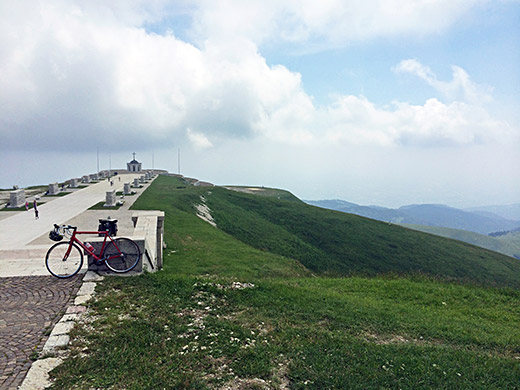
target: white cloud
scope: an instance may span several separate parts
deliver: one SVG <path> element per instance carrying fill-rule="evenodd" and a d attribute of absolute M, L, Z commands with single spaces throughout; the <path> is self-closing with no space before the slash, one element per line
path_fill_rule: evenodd
<path fill-rule="evenodd" d="M 341 96 L 326 111 L 321 113 L 322 121 L 326 121 L 325 139 L 332 143 L 340 143 L 364 145 L 380 145 L 387 146 L 406 145 L 425 146 L 464 145 L 492 143 L 508 140 L 515 136 L 515 131 L 508 123 L 494 119 L 483 108 L 460 102 L 445 104 L 433 98 L 426 101 L 424 105 L 412 105 L 408 103 L 396 102 L 389 108 L 378 108 L 364 97 L 348 96 Z"/>
<path fill-rule="evenodd" d="M 452 80 L 448 82 L 444 81 L 438 80 L 436 76 L 432 70 L 415 59 L 408 59 L 402 61 L 393 68 L 395 72 L 402 73 L 410 73 L 424 80 L 429 85 L 439 92 L 447 99 L 453 101 L 464 101 L 476 105 L 481 105 L 491 101 L 491 89 L 485 86 L 479 85 L 472 81 L 466 71 L 460 67 L 456 66 L 452 66 Z"/>
<path fill-rule="evenodd" d="M 249 39 L 259 44 L 270 42 L 314 43 L 319 46 L 342 46 L 350 43 L 369 39 L 407 34 L 422 35 L 441 32 L 449 27 L 470 9 L 491 2 L 487 0 L 447 0 L 427 1 L 405 0 L 376 0 L 354 1 L 330 0 L 317 1 L 313 0 L 287 0 L 283 1 L 271 0 L 255 1 L 225 0 L 219 1 L 199 0 L 196 16 L 195 35 L 203 40 L 209 37 L 217 37 L 221 40 L 227 40 L 238 35 Z"/>
<path fill-rule="evenodd" d="M 196 132 L 188 128 L 186 131 L 188 138 L 193 145 L 196 150 L 200 150 L 207 149 L 213 147 L 213 145 L 205 135 L 201 133 Z"/>
<path fill-rule="evenodd" d="M 442 3 L 453 17 L 469 6 L 465 3 L 440 2 L 406 3 L 404 14 L 395 12 L 393 6 L 370 2 L 346 5 L 342 2 L 306 3 L 297 7 L 297 2 L 257 2 L 245 5 L 234 2 L 199 2 L 198 20 L 210 33 L 223 26 L 223 31 L 207 37 L 197 46 L 183 41 L 172 34 L 161 35 L 147 32 L 141 25 L 161 17 L 157 9 L 168 6 L 160 3 L 135 2 L 131 7 L 120 1 L 106 7 L 104 2 L 77 3 L 56 1 L 41 3 L 36 8 L 22 2 L 0 8 L 0 130 L 2 149 L 84 150 L 85 145 L 124 149 L 137 146 L 144 148 L 156 145 L 167 147 L 185 140 L 200 148 L 207 148 L 229 139 L 265 138 L 275 143 L 309 145 L 320 143 L 399 145 L 469 144 L 495 141 L 519 130 L 493 118 L 477 101 L 486 97 L 481 86 L 474 83 L 463 69 L 455 67 L 452 82 L 439 81 L 431 70 L 414 59 L 401 62 L 395 69 L 416 75 L 451 99 L 447 104 L 431 98 L 422 106 L 402 102 L 381 109 L 364 97 L 342 94 L 328 107 L 317 107 L 303 88 L 301 76 L 281 65 L 270 66 L 258 51 L 257 40 L 272 39 L 270 27 L 290 40 L 302 42 L 320 35 L 329 40 L 373 36 L 396 27 L 394 32 L 422 28 L 414 19 L 431 10 L 434 20 L 440 17 L 436 12 Z M 349 26 L 355 18 L 357 26 Z"/>

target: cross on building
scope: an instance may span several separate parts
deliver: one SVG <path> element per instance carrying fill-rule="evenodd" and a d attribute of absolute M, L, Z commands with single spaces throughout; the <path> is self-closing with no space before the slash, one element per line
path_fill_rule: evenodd
<path fill-rule="evenodd" d="M 133 154 L 133 160 L 128 163 L 127 164 L 127 170 L 130 172 L 141 172 L 142 168 L 142 163 L 138 162 L 135 158 L 136 153 L 134 151 Z"/>

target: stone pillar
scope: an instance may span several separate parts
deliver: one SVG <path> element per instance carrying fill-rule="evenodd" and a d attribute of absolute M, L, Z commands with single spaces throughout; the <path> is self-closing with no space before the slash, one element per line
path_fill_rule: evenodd
<path fill-rule="evenodd" d="M 82 182 L 85 183 L 90 183 L 90 177 L 88 175 L 84 175 L 82 178 Z"/>
<path fill-rule="evenodd" d="M 124 184 L 124 189 L 123 194 L 126 195 L 131 195 L 131 191 L 130 184 L 129 182 L 125 183 Z"/>
<path fill-rule="evenodd" d="M 111 190 L 113 191 L 107 191 L 106 194 L 106 202 L 104 205 L 104 207 L 112 207 L 116 206 L 116 194 L 115 190 Z"/>
<path fill-rule="evenodd" d="M 90 179 L 93 180 L 98 180 L 98 174 L 96 173 L 94 174 L 90 174 Z"/>
<path fill-rule="evenodd" d="M 139 183 L 139 179 L 138 178 L 134 178 L 133 186 L 134 188 L 138 188 L 140 187 Z"/>
<path fill-rule="evenodd" d="M 140 183 L 145 183 L 145 176 L 143 175 L 141 176 L 140 177 Z"/>
<path fill-rule="evenodd" d="M 77 188 L 78 186 L 78 182 L 79 182 L 78 178 L 72 178 L 70 181 L 70 188 Z"/>
<path fill-rule="evenodd" d="M 48 195 L 55 195 L 59 193 L 59 190 L 58 183 L 52 183 L 48 185 Z"/>
<path fill-rule="evenodd" d="M 9 208 L 18 208 L 24 206 L 26 201 L 25 197 L 25 193 L 24 189 L 17 189 L 19 190 L 11 191 L 10 193 L 10 197 Z"/>

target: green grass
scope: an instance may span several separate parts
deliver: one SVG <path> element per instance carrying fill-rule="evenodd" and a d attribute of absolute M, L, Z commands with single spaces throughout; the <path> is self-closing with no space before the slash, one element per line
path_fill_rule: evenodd
<path fill-rule="evenodd" d="M 463 281 L 520 287 L 520 262 L 509 257 L 471 245 L 406 229 L 402 227 L 357 216 L 310 206 L 298 201 L 289 201 L 246 194 L 216 188 L 203 194 L 219 228 L 247 244 L 262 250 L 294 258 L 314 272 L 331 275 L 374 274 L 393 272 L 401 274 L 422 273 Z"/>
<path fill-rule="evenodd" d="M 134 204 L 134 208 L 165 210 L 165 269 L 157 273 L 128 278 L 109 278 L 98 285 L 96 300 L 89 303 L 89 324 L 73 329 L 71 357 L 51 373 L 55 378 L 54 389 L 211 389 L 224 387 L 250 389 L 287 387 L 293 389 L 519 389 L 520 367 L 520 294 L 518 290 L 449 282 L 430 276 L 388 274 L 376 276 L 329 277 L 321 270 L 312 272 L 290 257 L 254 247 L 196 217 L 194 206 L 203 194 L 209 204 L 217 189 L 183 188 L 179 179 L 159 177 Z M 259 226 L 263 246 L 270 242 L 262 222 L 251 221 Z M 264 200 L 280 202 L 277 197 L 255 197 Z M 286 216 L 286 203 L 279 206 L 282 216 Z M 282 234 L 284 230 L 272 230 L 272 235 Z M 217 205 L 213 202 L 212 211 L 217 216 Z"/>
<path fill-rule="evenodd" d="M 412 229 L 422 231 L 428 233 L 461 241 L 468 243 L 494 251 L 513 257 L 516 256 L 520 259 L 520 239 L 514 240 L 514 232 L 500 237 L 493 237 L 473 232 L 442 227 L 406 224 L 402 224 L 402 226 Z M 520 237 L 520 232 L 518 232 L 518 237 Z"/>
<path fill-rule="evenodd" d="M 20 207 L 16 208 L 10 208 L 6 206 L 0 208 L 0 211 L 26 211 L 26 210 L 25 206 Z M 30 210 L 31 209 L 33 208 L 32 201 L 28 206 Z"/>
<path fill-rule="evenodd" d="M 116 204 L 116 206 L 108 207 L 104 207 L 105 201 L 102 201 L 89 208 L 89 210 L 115 210 L 119 209 L 122 205 L 123 204 Z"/>
<path fill-rule="evenodd" d="M 60 197 L 65 196 L 73 192 L 62 192 L 64 191 L 60 192 L 56 194 L 52 195 L 48 194 L 44 195 L 44 197 Z"/>

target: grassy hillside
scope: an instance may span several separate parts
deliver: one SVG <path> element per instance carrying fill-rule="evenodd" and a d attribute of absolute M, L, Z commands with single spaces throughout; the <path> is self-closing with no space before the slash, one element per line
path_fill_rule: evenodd
<path fill-rule="evenodd" d="M 412 229 L 468 243 L 520 259 L 520 232 L 506 234 L 499 237 L 493 237 L 476 233 L 463 230 L 431 226 L 404 224 L 400 224 L 403 226 Z"/>
<path fill-rule="evenodd" d="M 520 287 L 520 261 L 470 245 L 406 229 L 402 227 L 357 216 L 311 206 L 295 200 L 286 201 L 275 198 L 234 192 L 219 188 L 202 190 L 198 196 L 204 196 L 218 227 L 241 241 L 258 249 L 296 259 L 312 271 L 320 274 L 335 275 L 389 273 L 425 273 L 444 277 L 485 283 Z"/>
<path fill-rule="evenodd" d="M 254 196 L 261 205 L 275 207 L 281 219 L 266 218 L 265 213 L 242 207 L 240 199 L 251 207 L 255 204 L 250 195 L 215 188 L 183 188 L 177 180 L 167 177 L 157 179 L 138 200 L 135 208 L 165 210 L 165 271 L 133 278 L 108 278 L 97 287 L 97 300 L 88 304 L 91 315 L 86 324 L 73 330 L 71 357 L 51 373 L 56 379 L 53 389 L 516 389 L 520 375 L 520 291 L 505 288 L 481 287 L 472 284 L 451 283 L 423 276 L 329 277 L 319 275 L 330 273 L 326 267 L 312 273 L 290 257 L 267 251 L 265 245 L 284 248 L 279 239 L 269 238 L 266 228 L 272 228 L 271 235 L 293 234 L 279 221 L 289 218 L 289 204 L 300 206 L 299 200 L 281 201 L 267 192 Z M 213 214 L 218 215 L 216 199 L 238 216 L 244 216 L 241 210 L 257 214 L 253 222 L 260 228 L 261 249 L 257 249 L 195 216 L 202 195 L 213 208 Z M 318 230 L 322 228 L 320 214 L 314 215 Z M 415 235 L 431 237 L 400 228 L 400 230 Z M 335 214 L 324 214 L 334 224 Z M 300 238 L 303 244 L 315 246 Z"/>
<path fill-rule="evenodd" d="M 520 231 L 515 231 L 517 232 L 510 232 L 506 234 L 496 237 L 499 240 L 509 246 L 511 246 L 515 248 L 520 248 Z"/>

